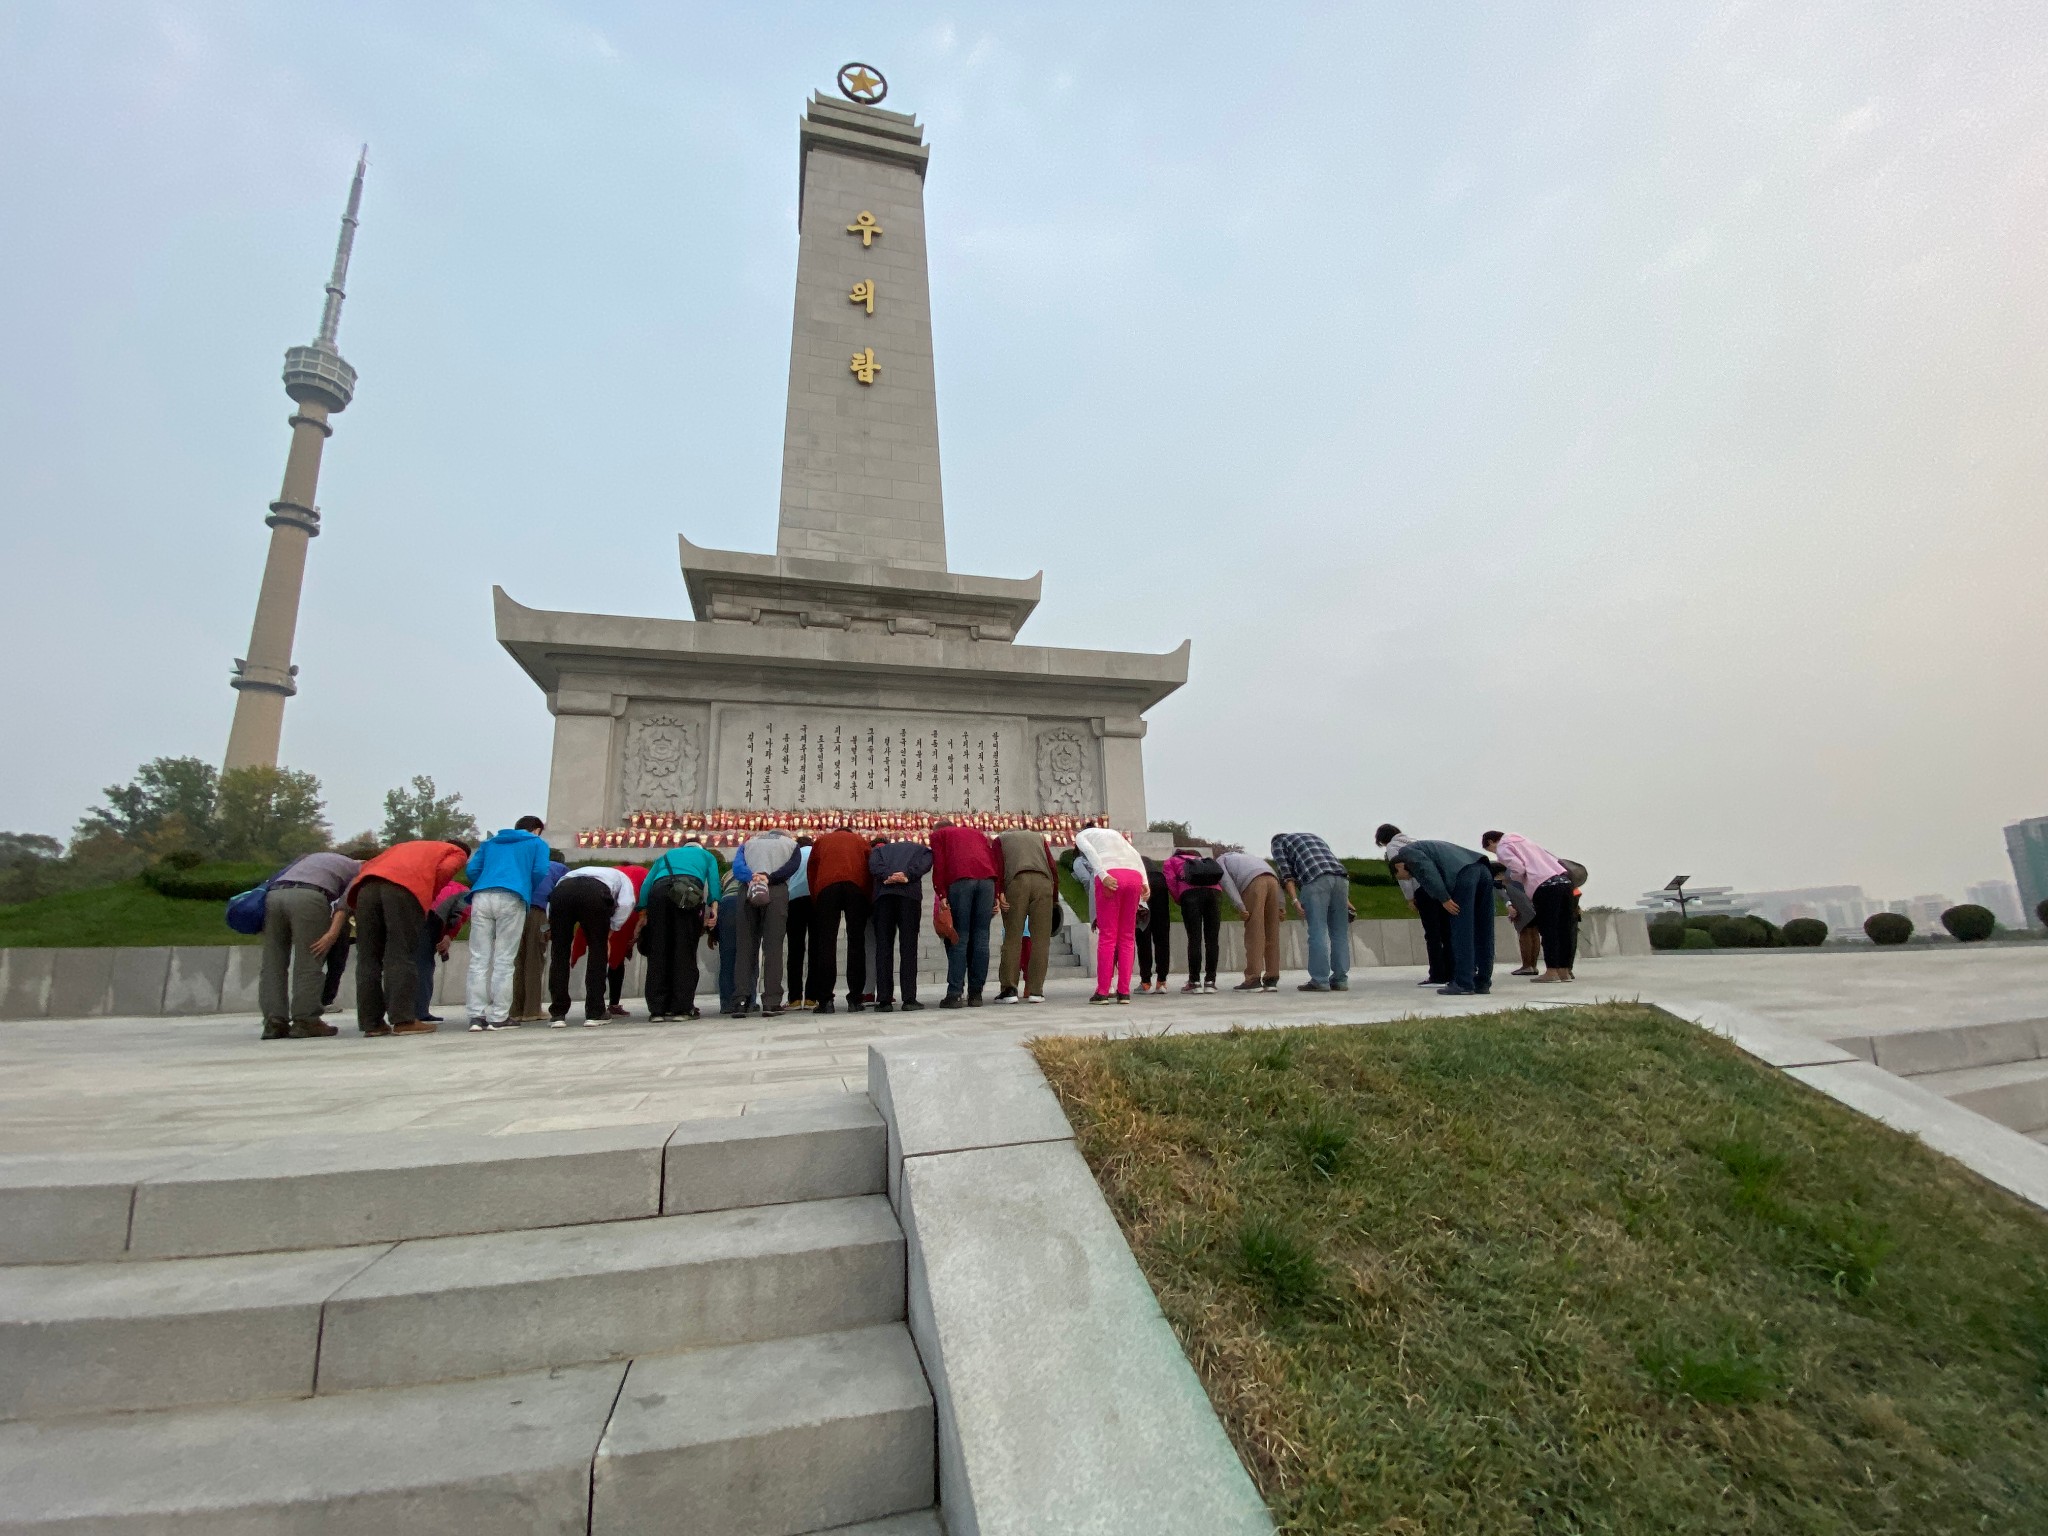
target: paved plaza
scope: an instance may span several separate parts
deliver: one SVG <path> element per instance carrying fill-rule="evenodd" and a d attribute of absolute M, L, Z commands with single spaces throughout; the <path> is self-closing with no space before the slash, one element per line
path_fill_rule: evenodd
<path fill-rule="evenodd" d="M 428 1037 L 363 1039 L 346 1013 L 329 1015 L 345 1032 L 332 1040 L 260 1042 L 253 1016 L 22 1021 L 0 1024 L 0 1154 L 230 1143 L 284 1136 L 438 1128 L 504 1134 L 736 1115 L 794 1096 L 866 1091 L 866 1046 L 875 1039 L 984 1037 L 992 1041 L 1061 1033 L 1179 1032 L 1311 1023 L 1374 1024 L 1408 1016 L 1615 999 L 1653 1001 L 1682 1015 L 1707 1006 L 1740 1008 L 1815 1039 L 1875 1035 L 2048 1016 L 2048 944 L 1875 953 L 1865 950 L 1668 955 L 1584 961 L 1577 985 L 1540 987 L 1503 975 L 1490 998 L 1444 998 L 1416 984 L 1417 970 L 1395 967 L 1357 971 L 1348 994 L 1300 994 L 1289 975 L 1280 994 L 1219 994 L 1137 998 L 1127 1007 L 1089 1007 L 1085 982 L 1055 983 L 1048 1004 L 884 1015 L 787 1013 L 780 1018 L 651 1025 L 642 1017 L 601 1026 L 469 1034 L 454 1008 L 441 1032 Z"/>

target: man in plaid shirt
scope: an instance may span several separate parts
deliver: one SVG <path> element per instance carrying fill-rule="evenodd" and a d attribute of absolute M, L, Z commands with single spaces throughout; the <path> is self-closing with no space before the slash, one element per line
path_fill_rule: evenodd
<path fill-rule="evenodd" d="M 1306 921 L 1309 979 L 1297 989 L 1305 991 L 1347 990 L 1350 953 L 1348 921 L 1355 915 L 1349 900 L 1349 873 L 1324 840 L 1311 833 L 1282 833 L 1271 837 L 1271 857 L 1287 898 L 1292 899 Z"/>

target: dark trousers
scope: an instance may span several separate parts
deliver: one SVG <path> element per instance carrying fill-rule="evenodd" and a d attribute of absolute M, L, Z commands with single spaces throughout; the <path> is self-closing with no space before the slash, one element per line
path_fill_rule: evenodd
<path fill-rule="evenodd" d="M 963 879 L 952 881 L 946 895 L 957 937 L 948 954 L 948 996 L 983 994 L 989 966 L 989 934 L 993 917 L 994 887 L 993 879 Z"/>
<path fill-rule="evenodd" d="M 1491 873 L 1485 862 L 1476 862 L 1458 871 L 1451 888 L 1452 897 L 1460 909 L 1456 914 L 1446 913 L 1452 955 L 1452 983 L 1482 993 L 1490 991 L 1494 955 L 1495 899 Z"/>
<path fill-rule="evenodd" d="M 736 1012 L 739 1000 L 736 995 L 737 964 L 739 947 L 738 934 L 738 913 L 742 898 L 731 894 L 719 897 L 718 920 L 714 933 L 714 941 L 719 951 L 719 995 L 721 1011 L 728 1013 Z"/>
<path fill-rule="evenodd" d="M 1554 969 L 1571 970 L 1575 960 L 1577 935 L 1576 901 L 1568 877 L 1541 885 L 1532 896 L 1536 926 L 1541 937 L 1545 966 Z"/>
<path fill-rule="evenodd" d="M 1220 893 L 1216 888 L 1188 886 L 1182 892 L 1180 903 L 1188 944 L 1188 973 L 1190 981 L 1213 984 L 1216 978 L 1220 937 Z"/>
<path fill-rule="evenodd" d="M 1172 920 L 1170 898 L 1163 881 L 1158 881 L 1148 895 L 1147 917 L 1139 926 L 1136 933 L 1137 955 L 1141 981 L 1149 982 L 1155 978 L 1162 984 L 1170 975 Z"/>
<path fill-rule="evenodd" d="M 891 966 L 892 956 L 900 944 L 900 972 L 902 999 L 905 1003 L 915 1002 L 918 970 L 918 946 L 921 922 L 921 898 L 884 895 L 871 903 L 870 919 L 875 945 L 876 970 L 875 987 L 878 1003 L 887 1004 L 894 1001 Z"/>
<path fill-rule="evenodd" d="M 1421 923 L 1428 964 L 1428 980 L 1439 985 L 1449 984 L 1453 974 L 1452 954 L 1449 927 L 1451 920 L 1441 904 L 1419 887 L 1412 898 Z"/>
<path fill-rule="evenodd" d="M 816 964 L 813 934 L 816 910 L 814 896 L 789 897 L 785 947 L 786 961 L 784 980 L 786 996 L 793 1002 L 802 999 L 816 1000 L 806 984 Z M 824 994 L 829 998 L 831 982 L 827 981 Z"/>
<path fill-rule="evenodd" d="M 830 1002 L 836 979 L 838 933 L 842 916 L 845 920 L 847 993 L 849 1009 L 857 1008 L 868 987 L 866 938 L 871 902 L 868 893 L 852 881 L 835 883 L 808 899 L 811 908 L 810 975 L 806 996 L 815 1003 Z"/>
<path fill-rule="evenodd" d="M 681 1015 L 694 1011 L 699 978 L 699 941 L 703 931 L 704 907 L 680 908 L 658 896 L 647 909 L 647 977 L 645 993 L 649 1013 L 653 1016 Z"/>
<path fill-rule="evenodd" d="M 431 1014 L 438 945 L 444 926 L 440 918 L 429 912 L 423 922 L 416 960 L 418 975 L 416 994 L 416 1016 L 423 1019 Z"/>
<path fill-rule="evenodd" d="M 325 957 L 325 970 L 321 1000 L 323 1012 L 337 1001 L 350 954 L 354 947 L 354 939 L 351 927 L 345 925 L 342 933 Z"/>
<path fill-rule="evenodd" d="M 570 1009 L 571 956 L 577 931 L 582 930 L 586 947 L 584 988 L 586 1020 L 602 1020 L 607 1016 L 606 965 L 610 920 L 615 905 L 610 887 L 592 878 L 567 878 L 558 883 L 549 902 L 548 917 L 551 939 L 549 982 L 550 1018 L 565 1019 Z"/>
<path fill-rule="evenodd" d="M 358 1028 L 366 1029 L 387 1022 L 393 1025 L 417 1021 L 417 952 L 426 914 L 415 897 L 404 887 L 372 875 L 358 884 L 356 906 L 357 959 L 356 970 Z"/>

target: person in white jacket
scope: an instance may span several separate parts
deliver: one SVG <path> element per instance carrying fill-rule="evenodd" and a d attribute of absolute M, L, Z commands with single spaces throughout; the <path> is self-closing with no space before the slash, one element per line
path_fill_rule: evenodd
<path fill-rule="evenodd" d="M 548 910 L 552 950 L 549 977 L 551 1027 L 565 1028 L 570 1006 L 571 955 L 577 931 L 582 929 L 587 951 L 585 983 L 585 1026 L 598 1028 L 608 1016 L 606 977 L 609 934 L 625 925 L 635 910 L 637 894 L 629 878 L 615 867 L 585 866 L 571 869 L 552 889 Z"/>
<path fill-rule="evenodd" d="M 1093 920 L 1097 930 L 1097 986 L 1092 1003 L 1129 1003 L 1135 958 L 1138 915 L 1149 885 L 1143 858 L 1126 837 L 1104 824 L 1083 828 L 1076 836 L 1075 874 L 1093 894 Z"/>

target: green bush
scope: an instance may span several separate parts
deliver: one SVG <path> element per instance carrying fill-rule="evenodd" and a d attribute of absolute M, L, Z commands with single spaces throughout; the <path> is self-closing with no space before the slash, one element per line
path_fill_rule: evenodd
<path fill-rule="evenodd" d="M 1940 921 L 1949 934 L 1961 943 L 1977 942 L 1989 938 L 1996 929 L 1996 918 L 1990 910 L 1978 904 L 1961 904 L 1948 909 L 1941 914 Z"/>
<path fill-rule="evenodd" d="M 1781 934 L 1786 945 L 1798 947 L 1816 947 L 1824 944 L 1829 936 L 1829 929 L 1826 923 L 1814 918 L 1796 918 L 1785 924 Z"/>
<path fill-rule="evenodd" d="M 1647 924 L 1649 939 L 1654 950 L 1675 950 L 1685 947 L 1688 930 L 1685 924 L 1675 917 L 1660 917 Z"/>
<path fill-rule="evenodd" d="M 1779 932 L 1775 926 L 1762 919 L 1751 916 L 1723 916 L 1713 920 L 1707 931 L 1713 945 L 1722 948 L 1753 948 L 1772 947 L 1780 942 Z"/>
<path fill-rule="evenodd" d="M 1863 926 L 1865 933 L 1873 943 L 1880 945 L 1897 945 L 1907 943 L 1915 930 L 1911 920 L 1903 914 L 1888 912 L 1874 914 L 1867 918 Z"/>
<path fill-rule="evenodd" d="M 140 878 L 146 886 L 164 896 L 184 900 L 223 902 L 242 892 L 260 884 L 277 872 L 277 865 L 266 862 L 204 862 L 188 865 L 167 858 L 143 870 Z"/>
<path fill-rule="evenodd" d="M 1712 934 L 1703 929 L 1687 925 L 1684 941 L 1681 947 L 1688 950 L 1711 950 L 1717 947 Z"/>
<path fill-rule="evenodd" d="M 2042 902 L 2038 903 L 2035 912 L 2036 917 L 2044 926 L 2048 926 L 2048 899 L 2044 899 Z"/>

